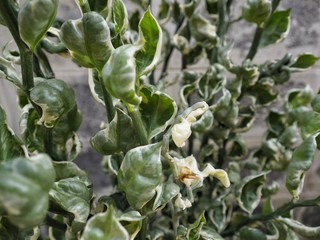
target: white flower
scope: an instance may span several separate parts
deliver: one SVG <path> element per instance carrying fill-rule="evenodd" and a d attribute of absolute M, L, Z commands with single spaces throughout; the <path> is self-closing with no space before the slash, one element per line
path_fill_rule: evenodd
<path fill-rule="evenodd" d="M 172 129 L 172 138 L 177 147 L 182 147 L 185 145 L 185 141 L 190 137 L 191 133 L 191 126 L 190 122 L 183 118 L 181 122 L 182 123 L 175 124 Z"/>
<path fill-rule="evenodd" d="M 187 199 L 183 199 L 181 194 L 180 192 L 177 196 L 177 197 L 174 203 L 175 206 L 184 210 L 187 208 L 188 208 L 192 206 L 191 202 Z"/>
<path fill-rule="evenodd" d="M 203 181 L 205 177 L 212 176 L 218 179 L 225 187 L 229 187 L 230 186 L 230 182 L 227 174 L 224 170 L 220 169 L 216 169 L 210 164 L 209 163 L 203 171 L 199 170 L 196 159 L 191 155 L 184 159 L 173 158 L 172 162 L 174 167 L 174 172 L 175 176 L 189 188 L 194 189 L 201 187 L 203 185 Z"/>
<path fill-rule="evenodd" d="M 174 125 L 171 131 L 172 137 L 173 140 L 177 147 L 181 147 L 185 146 L 185 143 L 191 135 L 191 124 L 195 122 L 199 116 L 200 116 L 205 113 L 208 109 L 209 108 L 206 102 L 201 102 L 196 104 L 201 105 L 193 111 L 189 113 L 187 117 L 186 118 L 182 118 L 181 122 Z"/>

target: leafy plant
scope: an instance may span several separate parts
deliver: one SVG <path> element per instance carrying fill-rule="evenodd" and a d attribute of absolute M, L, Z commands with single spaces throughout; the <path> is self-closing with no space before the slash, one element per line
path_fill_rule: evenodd
<path fill-rule="evenodd" d="M 320 198 L 300 199 L 305 176 L 313 161 L 318 147 L 320 114 L 319 95 L 309 87 L 290 90 L 282 101 L 279 95 L 279 86 L 290 80 L 291 74 L 309 69 L 320 59 L 308 52 L 294 57 L 288 53 L 280 59 L 268 60 L 258 65 L 253 59 L 259 49 L 284 40 L 290 27 L 290 10 L 278 10 L 279 0 L 247 0 L 243 3 L 240 17 L 234 20 L 231 12 L 232 0 L 207 0 L 203 6 L 196 0 L 185 2 L 161 0 L 157 20 L 151 12 L 150 1 L 134 1 L 139 9 L 129 15 L 123 0 L 76 0 L 82 14 L 81 19 L 62 21 L 56 18 L 59 0 L 28 0 L 21 6 L 17 0 L 2 0 L 0 11 L 0 23 L 9 28 L 19 52 L 3 51 L 0 61 L 0 76 L 9 81 L 17 88 L 17 95 L 22 112 L 20 121 L 21 133 L 16 136 L 6 123 L 6 112 L 0 107 L 0 239 L 41 239 L 40 225 L 48 226 L 49 239 L 236 239 L 298 239 L 298 236 L 319 238 L 319 227 L 307 227 L 293 218 L 292 210 L 299 207 L 319 206 Z M 95 199 L 89 177 L 73 161 L 80 152 L 81 144 L 76 132 L 81 124 L 81 115 L 75 100 L 76 92 L 64 81 L 56 78 L 45 54 L 67 54 L 80 66 L 88 69 L 90 88 L 95 99 L 106 108 L 107 123 L 91 140 L 92 148 L 104 156 L 103 166 L 113 178 L 113 194 Z M 232 42 L 228 36 L 228 28 L 239 21 L 246 21 L 256 26 L 251 48 L 239 66 L 231 60 Z M 269 110 L 266 119 L 266 130 L 261 146 L 253 150 L 248 148 L 243 134 L 253 127 L 257 111 L 262 108 Z M 173 50 L 179 51 L 182 61 L 179 77 L 179 103 L 166 93 L 173 81 L 167 74 Z M 286 173 L 286 186 L 293 198 L 278 209 L 273 207 L 273 197 L 279 189 L 279 183 L 271 181 L 270 174 L 277 171 Z M 205 70 L 193 71 L 189 67 L 204 59 Z M 170 23 L 176 26 L 176 31 L 171 36 L 167 28 Z M 265 108 L 276 101 L 281 108 Z M 155 73 L 157 66 L 162 67 L 160 75 Z M 21 65 L 21 73 L 15 69 Z"/>

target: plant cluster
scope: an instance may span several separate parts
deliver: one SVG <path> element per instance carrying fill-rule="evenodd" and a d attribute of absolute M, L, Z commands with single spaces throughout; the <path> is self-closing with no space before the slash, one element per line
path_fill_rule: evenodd
<path fill-rule="evenodd" d="M 284 40 L 290 28 L 290 10 L 278 10 L 280 0 L 246 0 L 242 5 L 240 16 L 235 18 L 232 12 L 233 0 L 180 1 L 160 0 L 157 21 L 149 6 L 157 1 L 135 0 L 137 10 L 129 14 L 122 0 L 75 0 L 83 16 L 77 20 L 64 20 L 56 18 L 59 0 L 28 0 L 21 4 L 16 0 L 1 0 L 0 23 L 8 28 L 19 51 L 11 51 L 9 45 L 4 46 L 0 62 L 0 76 L 9 81 L 17 88 L 18 103 L 21 108 L 20 129 L 18 136 L 6 125 L 6 112 L 0 107 L 0 239 L 79 239 L 83 240 L 170 239 L 269 239 L 290 240 L 302 237 L 320 238 L 320 227 L 308 227 L 294 219 L 293 210 L 298 207 L 319 206 L 320 196 L 314 199 L 300 199 L 305 176 L 313 161 L 318 145 L 320 114 L 320 96 L 309 87 L 290 90 L 285 96 L 280 109 L 265 108 L 279 99 L 279 86 L 289 81 L 293 73 L 307 70 L 320 59 L 308 52 L 294 57 L 288 53 L 280 59 L 266 59 L 261 65 L 252 61 L 259 49 Z M 113 194 L 96 199 L 93 193 L 92 184 L 86 173 L 73 162 L 81 150 L 81 143 L 77 134 L 82 118 L 75 99 L 77 93 L 64 81 L 56 78 L 47 56 L 49 54 L 69 55 L 79 67 L 88 68 L 89 84 L 93 97 L 106 108 L 106 124 L 91 139 L 92 148 L 103 155 L 103 166 L 113 179 Z M 230 56 L 234 41 L 228 37 L 228 28 L 239 21 L 246 21 L 256 26 L 249 52 L 241 64 L 235 64 Z M 266 130 L 261 146 L 250 152 L 243 135 L 253 127 L 257 111 L 262 108 L 269 109 L 266 120 Z M 174 49 L 181 55 L 181 73 L 179 77 L 179 104 L 165 92 L 173 82 L 168 75 L 168 67 Z M 279 189 L 279 183 L 270 179 L 270 172 L 283 171 L 286 175 L 286 186 L 293 198 L 278 209 L 273 207 L 273 197 Z M 197 64 L 202 59 L 206 70 L 190 70 L 190 66 Z M 48 226 L 48 236 L 39 230 L 42 225 Z M 175 33 L 169 33 L 167 25 L 176 25 Z M 156 75 L 157 65 L 161 73 Z M 21 65 L 21 72 L 15 69 Z"/>

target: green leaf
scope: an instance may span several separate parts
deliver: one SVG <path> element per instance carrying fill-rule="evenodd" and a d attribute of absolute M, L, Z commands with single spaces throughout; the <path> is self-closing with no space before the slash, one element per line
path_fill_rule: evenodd
<path fill-rule="evenodd" d="M 30 47 L 33 52 L 40 41 L 42 39 L 53 22 L 55 18 L 57 11 L 59 0 L 28 0 L 30 1 L 25 1 L 25 4 L 21 8 L 18 15 L 18 22 L 20 35 L 24 42 L 26 42 Z"/>
<path fill-rule="evenodd" d="M 116 212 L 111 205 L 105 213 L 100 213 L 93 216 L 88 222 L 85 228 L 81 237 L 81 240 L 99 240 L 103 239 L 114 240 L 128 240 L 130 239 L 129 234 L 126 229 L 122 226 L 119 220 L 116 216 Z"/>
<path fill-rule="evenodd" d="M 236 128 L 235 130 L 234 128 L 234 132 L 239 133 L 245 132 L 249 130 L 252 126 L 255 120 L 255 114 L 256 116 L 255 109 L 253 106 L 240 106 L 239 109 L 238 122 Z"/>
<path fill-rule="evenodd" d="M 272 4 L 270 0 L 246 0 L 246 2 L 242 9 L 242 16 L 246 21 L 255 23 L 260 26 L 261 25 L 267 20 L 271 14 L 272 10 Z"/>
<path fill-rule="evenodd" d="M 138 46 L 130 45 L 124 45 L 117 48 L 112 54 L 108 61 L 105 65 L 102 71 L 102 75 L 105 86 L 108 92 L 114 97 L 133 105 L 137 105 L 141 102 L 141 98 L 136 94 L 136 88 L 135 90 L 136 81 L 138 77 L 136 72 L 135 55 L 139 48 Z"/>
<path fill-rule="evenodd" d="M 190 17 L 189 22 L 191 34 L 199 44 L 203 46 L 205 48 L 211 49 L 216 46 L 218 42 L 218 38 L 216 34 L 216 27 L 210 23 L 207 19 L 202 16 L 198 14 L 194 14 Z"/>
<path fill-rule="evenodd" d="M 310 227 L 303 224 L 293 219 L 280 217 L 279 216 L 278 220 L 283 223 L 287 225 L 288 227 L 301 236 L 307 238 L 320 238 L 320 227 Z"/>
<path fill-rule="evenodd" d="M 210 130 L 212 126 L 214 121 L 214 117 L 212 112 L 210 111 L 206 111 L 200 118 L 200 119 L 193 123 L 192 124 L 191 126 L 192 130 L 193 131 L 201 133 L 204 133 Z"/>
<path fill-rule="evenodd" d="M 201 230 L 200 234 L 201 238 L 201 239 L 206 240 L 224 240 L 224 238 L 218 234 L 215 230 L 206 226 L 204 226 Z"/>
<path fill-rule="evenodd" d="M 306 172 L 311 166 L 314 159 L 317 147 L 316 138 L 317 134 L 311 136 L 307 139 L 298 147 L 294 150 L 291 161 L 288 167 L 287 172 L 286 182 L 286 186 L 289 191 L 294 198 L 298 198 L 302 190 L 304 184 L 304 180 Z"/>
<path fill-rule="evenodd" d="M 278 11 L 276 11 L 271 15 L 269 19 L 265 24 L 259 45 L 259 47 L 265 47 L 269 45 L 283 41 L 286 37 L 289 31 L 290 25 L 290 14 L 291 12 L 289 8 L 288 10 Z"/>
<path fill-rule="evenodd" d="M 226 80 L 225 69 L 222 65 L 218 64 L 213 64 L 201 78 L 197 81 L 199 95 L 204 99 L 204 100 L 209 101 L 214 97 L 214 95 L 218 93 L 226 83 Z"/>
<path fill-rule="evenodd" d="M 303 106 L 309 106 L 311 103 L 313 99 L 313 93 L 314 95 L 312 88 L 308 85 L 303 89 L 291 89 L 287 94 L 285 98 L 285 102 L 287 110 L 296 109 Z"/>
<path fill-rule="evenodd" d="M 137 52 L 136 56 L 136 60 L 137 76 L 139 77 L 147 74 L 153 70 L 157 64 L 160 58 L 161 53 L 162 39 L 162 32 L 161 28 L 152 14 L 150 8 L 144 13 L 139 23 L 139 40 L 138 44 L 142 44 L 142 48 Z"/>
<path fill-rule="evenodd" d="M 88 189 L 85 183 L 83 183 L 80 179 L 72 178 L 67 179 L 63 179 L 57 182 L 55 182 L 49 193 L 50 197 L 50 200 L 64 210 L 71 214 L 73 216 L 69 220 L 68 226 L 70 226 L 73 233 L 76 233 L 82 230 L 86 224 L 90 211 L 90 204 L 91 194 Z"/>
<path fill-rule="evenodd" d="M 91 11 L 93 11 L 97 12 L 102 16 L 105 18 L 107 18 L 109 15 L 111 11 L 110 11 L 112 4 L 113 1 L 111 0 L 88 0 L 88 2 L 90 6 Z M 80 0 L 76 0 L 78 1 Z"/>
<path fill-rule="evenodd" d="M 296 118 L 297 116 L 298 126 L 301 128 L 302 136 L 306 138 L 312 134 L 316 133 L 320 128 L 320 113 L 312 111 L 303 111 L 298 113 L 297 112 Z"/>
<path fill-rule="evenodd" d="M 156 90 L 150 86 L 145 86 L 140 90 L 140 94 L 142 98 L 142 101 L 139 106 L 143 121 L 144 121 L 148 136 L 149 140 L 165 130 L 168 126 L 173 120 L 177 112 L 177 106 L 173 98 L 166 94 L 162 92 Z"/>
<path fill-rule="evenodd" d="M 91 144 L 94 149 L 100 153 L 107 155 L 111 155 L 115 153 L 119 153 L 121 152 L 125 153 L 129 150 L 136 146 L 136 141 L 134 141 L 135 137 L 136 139 L 135 132 L 132 121 L 129 115 L 128 115 L 120 109 L 116 107 L 116 114 L 113 120 L 108 124 L 106 128 L 98 132 L 91 140 Z"/>
<path fill-rule="evenodd" d="M 262 78 L 253 86 L 248 88 L 248 93 L 255 97 L 256 101 L 256 104 L 259 106 L 264 106 L 269 104 L 273 102 L 277 99 L 278 95 L 278 93 L 274 88 L 273 90 L 274 83 L 272 79 L 270 78 Z"/>
<path fill-rule="evenodd" d="M 249 176 L 244 179 L 241 187 L 239 191 L 240 191 L 240 196 L 237 198 L 239 205 L 242 209 L 250 214 L 254 211 L 257 206 L 259 205 L 262 194 L 261 192 L 266 180 L 266 176 L 269 172 L 263 172 L 258 174 Z"/>
<path fill-rule="evenodd" d="M 263 240 L 267 240 L 267 238 L 266 234 L 261 231 L 261 230 L 254 228 L 249 227 L 245 227 L 241 229 L 240 234 L 240 240 L 258 240 L 256 239 Z"/>
<path fill-rule="evenodd" d="M 0 162 L 12 159 L 12 158 L 24 155 L 23 151 L 20 145 L 21 144 L 20 142 L 13 132 L 7 125 L 6 118 L 6 114 L 4 110 L 3 110 L 0 105 Z"/>
<path fill-rule="evenodd" d="M 215 119 L 222 123 L 226 126 L 231 128 L 236 126 L 238 118 L 238 115 L 239 109 L 237 101 L 233 100 L 231 94 L 227 89 L 223 89 L 223 94 L 217 103 L 214 110 L 214 115 Z"/>
<path fill-rule="evenodd" d="M 115 0 L 113 4 L 112 9 L 113 21 L 115 25 L 115 29 L 117 33 L 122 34 L 128 27 L 128 19 L 127 10 L 122 0 Z"/>
<path fill-rule="evenodd" d="M 208 213 L 209 218 L 217 230 L 219 232 L 220 232 L 225 228 L 227 219 L 226 213 L 227 209 L 225 202 L 223 199 L 217 199 L 217 201 L 214 201 L 214 202 L 210 208 L 209 212 Z"/>
<path fill-rule="evenodd" d="M 17 87 L 20 89 L 24 89 L 22 83 L 22 81 L 14 66 L 14 65 L 12 62 L 5 59 L 0 56 L 0 77 L 6 79 L 11 82 Z"/>
<path fill-rule="evenodd" d="M 120 188 L 126 193 L 126 197 L 131 206 L 137 209 L 140 209 L 155 196 L 157 188 L 161 181 L 162 173 L 162 168 L 160 156 L 161 144 L 158 143 L 135 148 L 127 152 L 118 172 L 118 179 Z"/>
<path fill-rule="evenodd" d="M 156 191 L 157 193 L 153 206 L 153 210 L 155 210 L 160 207 L 165 205 L 176 196 L 177 196 L 180 190 L 180 187 L 176 184 L 172 182 L 165 182 L 157 187 Z"/>
<path fill-rule="evenodd" d="M 7 216 L 11 223 L 21 228 L 32 228 L 42 223 L 47 213 L 49 200 L 48 193 L 54 181 L 55 173 L 50 158 L 44 154 L 40 154 L 28 159 L 22 157 L 14 159 L 10 161 L 2 162 L 0 165 L 0 205 L 5 211 Z"/>
<path fill-rule="evenodd" d="M 38 122 L 40 124 L 44 124 L 47 128 L 51 128 L 55 126 L 63 114 L 69 112 L 75 105 L 75 95 L 73 89 L 67 84 L 63 81 L 58 79 L 52 79 L 48 80 L 42 80 L 33 87 L 30 92 L 30 97 L 32 101 L 36 104 L 41 107 L 42 111 L 42 115 Z"/>
<path fill-rule="evenodd" d="M 81 65 L 88 68 L 92 68 L 94 67 L 101 70 L 109 58 L 114 48 L 111 42 L 110 31 L 108 25 L 106 21 L 102 16 L 95 12 L 89 12 L 84 14 L 82 18 L 77 20 L 69 20 L 64 23 L 61 28 L 60 37 L 61 39 L 69 50 L 73 58 Z"/>
<path fill-rule="evenodd" d="M 307 69 L 313 66 L 320 58 L 313 55 L 314 54 L 307 53 L 303 53 L 305 54 L 298 55 L 294 61 L 294 63 L 290 65 L 290 68 Z"/>
<path fill-rule="evenodd" d="M 244 159 L 248 152 L 248 150 L 247 145 L 245 141 L 241 136 L 242 135 L 238 135 L 234 138 L 229 140 L 231 144 L 230 149 L 228 154 L 231 159 L 236 160 L 240 160 Z"/>
<path fill-rule="evenodd" d="M 203 227 L 206 222 L 205 216 L 203 211 L 202 213 L 197 219 L 194 223 L 190 224 L 187 231 L 187 236 L 186 234 L 187 239 L 192 239 L 197 240 L 195 239 L 200 239 L 201 233 L 201 231 Z"/>

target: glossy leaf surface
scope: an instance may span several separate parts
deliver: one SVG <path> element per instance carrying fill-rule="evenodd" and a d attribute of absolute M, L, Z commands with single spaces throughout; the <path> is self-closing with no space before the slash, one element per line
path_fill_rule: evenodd
<path fill-rule="evenodd" d="M 125 156 L 119 170 L 118 177 L 119 185 L 122 190 L 126 193 L 126 197 L 131 206 L 137 209 L 141 209 L 144 205 L 152 199 L 156 193 L 156 189 L 160 183 L 162 174 L 162 167 L 160 157 L 160 153 L 161 147 L 160 142 L 156 144 L 148 145 L 140 147 L 135 148 L 129 151 Z"/>

